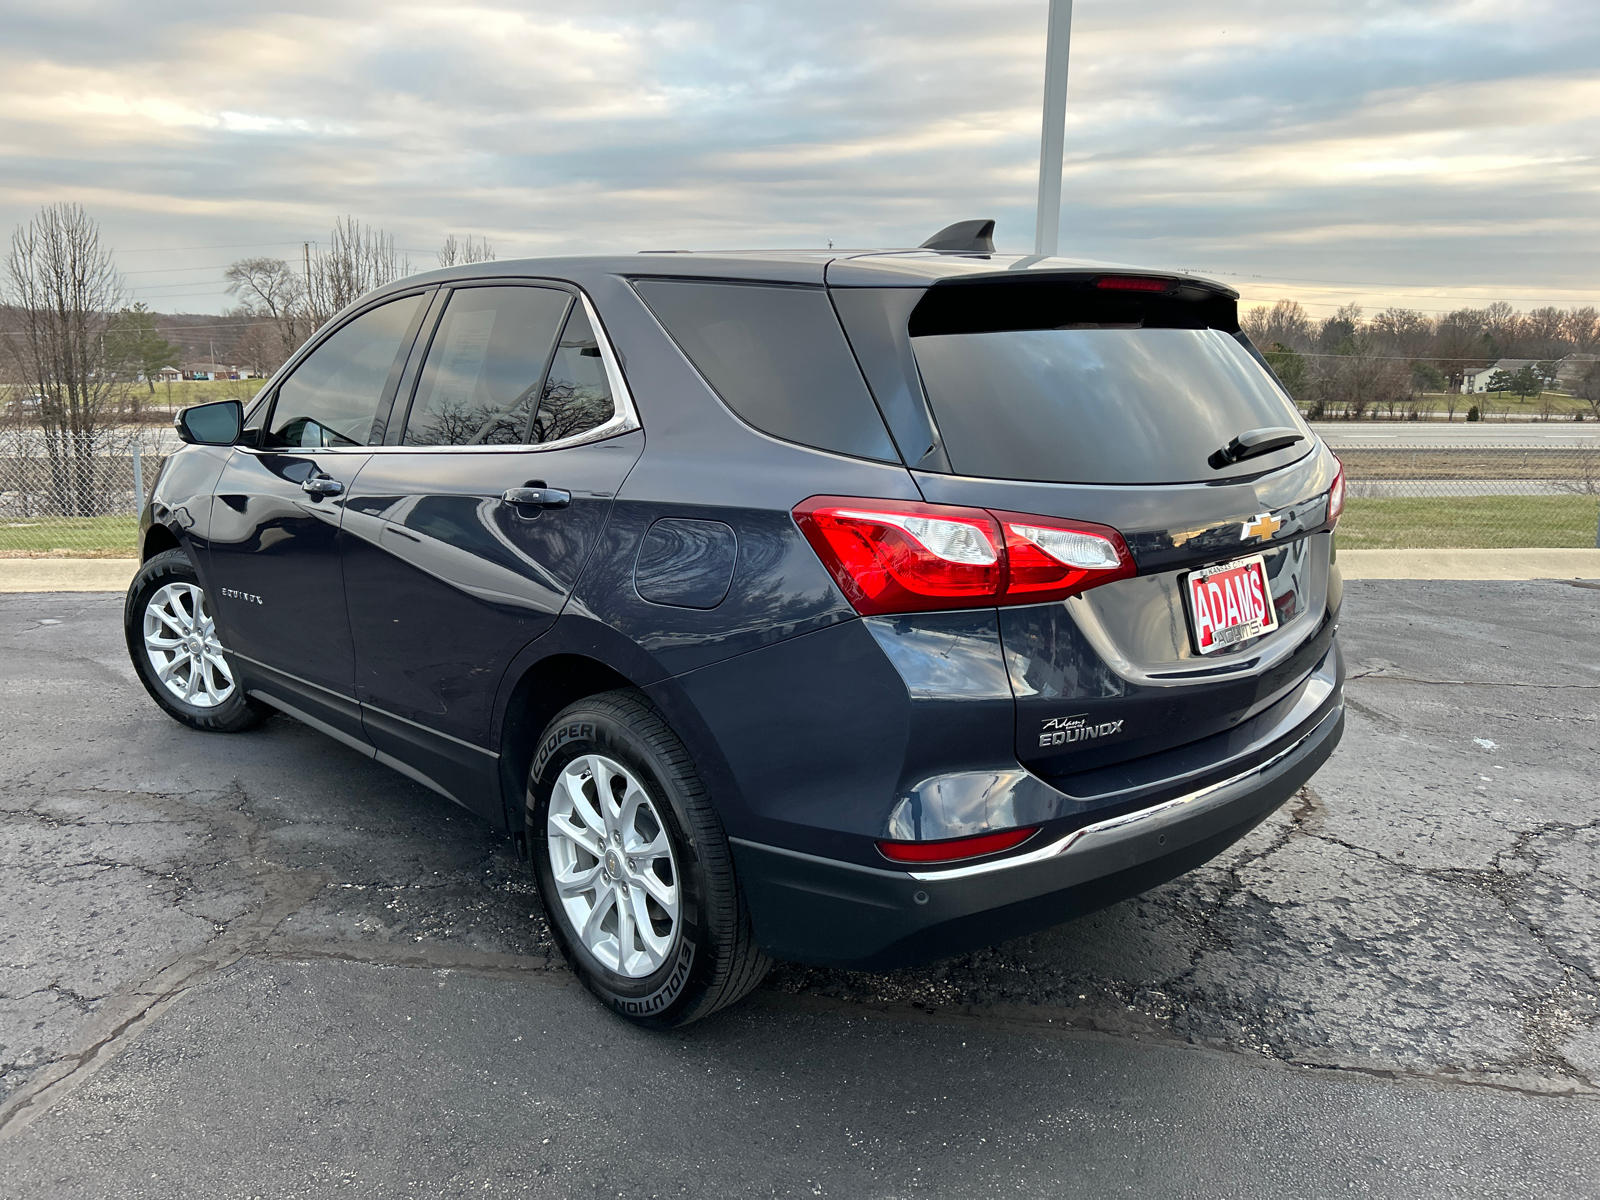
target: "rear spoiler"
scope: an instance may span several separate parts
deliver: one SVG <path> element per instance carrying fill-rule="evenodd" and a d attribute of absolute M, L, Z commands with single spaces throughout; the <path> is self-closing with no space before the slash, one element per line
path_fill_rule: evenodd
<path fill-rule="evenodd" d="M 1237 292 L 1223 285 L 1192 278 L 1140 272 L 1109 271 L 1031 272 L 1024 274 L 986 274 L 941 280 L 931 285 L 909 315 L 910 336 L 1088 327 L 1214 328 L 1232 334 L 1238 333 Z"/>

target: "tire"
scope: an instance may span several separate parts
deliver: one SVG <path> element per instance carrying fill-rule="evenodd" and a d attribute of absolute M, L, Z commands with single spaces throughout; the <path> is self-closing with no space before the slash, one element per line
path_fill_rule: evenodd
<path fill-rule="evenodd" d="M 208 603 L 191 562 L 183 551 L 176 549 L 157 554 L 144 563 L 129 586 L 124 611 L 125 637 L 135 670 L 150 695 L 169 716 L 192 729 L 208 732 L 239 732 L 257 724 L 274 710 L 247 696 L 238 682 L 239 675 L 215 636 Z M 170 663 L 171 671 L 164 677 L 156 659 Z"/>
<path fill-rule="evenodd" d="M 725 834 L 687 751 L 654 706 L 639 691 L 628 689 L 594 695 L 568 706 L 543 730 L 530 771 L 526 807 L 529 853 L 553 935 L 570 965 L 592 992 L 617 1013 L 646 1028 L 670 1029 L 698 1020 L 740 999 L 760 982 L 772 963 L 755 943 Z M 596 831 L 600 788 L 608 786 L 617 812 Z M 590 847 L 597 835 L 606 850 L 603 856 Z M 566 894 L 556 880 L 558 870 L 566 883 Z"/>

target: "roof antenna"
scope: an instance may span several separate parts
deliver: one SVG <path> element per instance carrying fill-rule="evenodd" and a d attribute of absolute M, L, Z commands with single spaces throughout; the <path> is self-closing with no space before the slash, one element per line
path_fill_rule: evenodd
<path fill-rule="evenodd" d="M 921 244 L 919 248 L 940 251 L 995 253 L 993 237 L 995 222 L 991 219 L 960 221 L 946 227 Z"/>

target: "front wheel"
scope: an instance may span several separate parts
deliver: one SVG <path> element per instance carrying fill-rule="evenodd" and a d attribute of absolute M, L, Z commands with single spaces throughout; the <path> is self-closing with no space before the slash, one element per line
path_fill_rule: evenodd
<path fill-rule="evenodd" d="M 141 568 L 128 588 L 124 614 L 125 636 L 134 667 L 148 692 L 168 715 L 194 729 L 212 732 L 236 732 L 253 726 L 273 710 L 246 696 L 216 634 L 210 603 L 185 552 L 173 549 L 152 557 Z"/>
<path fill-rule="evenodd" d="M 566 708 L 544 731 L 530 773 L 527 795 L 528 843 L 540 892 L 555 938 L 584 984 L 616 1012 L 650 1028 L 672 1028 L 699 1019 L 741 998 L 758 984 L 771 963 L 755 944 L 724 832 L 685 748 L 646 697 L 630 688 L 589 697 Z"/>

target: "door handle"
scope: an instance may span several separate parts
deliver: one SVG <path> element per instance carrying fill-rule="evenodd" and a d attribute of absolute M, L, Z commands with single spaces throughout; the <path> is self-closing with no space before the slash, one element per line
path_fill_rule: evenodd
<path fill-rule="evenodd" d="M 501 500 L 504 504 L 518 506 L 566 507 L 571 501 L 571 493 L 567 490 L 543 487 L 518 487 L 506 490 L 502 495 Z"/>
<path fill-rule="evenodd" d="M 343 484 L 337 480 L 326 476 L 312 476 L 304 480 L 301 485 L 302 490 L 316 498 L 342 494 L 345 489 Z"/>

